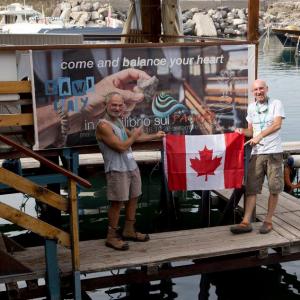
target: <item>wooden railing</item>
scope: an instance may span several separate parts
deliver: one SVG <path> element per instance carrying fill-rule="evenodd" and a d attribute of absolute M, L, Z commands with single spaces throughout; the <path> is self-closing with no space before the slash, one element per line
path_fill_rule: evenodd
<path fill-rule="evenodd" d="M 78 215 L 77 192 L 76 188 L 78 183 L 87 188 L 91 187 L 91 183 L 80 177 L 57 165 L 30 149 L 20 145 L 0 134 L 0 141 L 12 147 L 22 153 L 35 159 L 55 171 L 64 175 L 68 178 L 69 190 L 68 199 L 44 187 L 38 185 L 31 181 L 1 167 L 0 170 L 0 182 L 22 193 L 29 195 L 39 201 L 65 212 L 68 212 L 70 216 L 70 234 L 60 229 L 37 218 L 33 217 L 6 204 L 0 202 L 0 218 L 3 218 L 21 227 L 31 231 L 47 239 L 54 240 L 66 247 L 71 248 L 72 256 L 72 264 L 73 274 L 80 273 L 79 240 Z"/>

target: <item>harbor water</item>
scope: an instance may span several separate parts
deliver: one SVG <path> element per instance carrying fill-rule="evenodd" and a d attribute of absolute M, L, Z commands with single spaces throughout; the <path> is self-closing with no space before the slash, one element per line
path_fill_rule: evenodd
<path fill-rule="evenodd" d="M 148 284 L 116 287 L 87 292 L 91 299 L 98 300 L 123 299 L 176 299 L 191 300 L 195 299 L 204 300 L 287 300 L 300 299 L 300 261 L 225 272 L 216 272 L 212 274 L 201 274 L 192 276 L 152 282 Z M 284 50 L 279 42 L 275 37 L 271 37 L 267 45 L 262 39 L 259 49 L 258 77 L 267 81 L 269 88 L 269 97 L 281 99 L 285 107 L 286 119 L 283 124 L 282 133 L 283 141 L 295 141 L 299 140 L 297 123 L 299 118 L 300 108 L 300 75 L 300 59 L 294 57 L 294 50 Z M 161 219 L 152 217 L 159 211 L 158 203 L 153 200 L 160 197 L 159 187 L 161 183 L 158 174 L 158 165 L 154 165 L 143 175 L 143 193 L 147 199 L 147 203 L 140 205 L 137 219 L 139 224 L 143 223 L 141 230 L 156 231 L 161 225 Z M 193 224 L 186 225 L 185 229 L 196 227 L 199 221 L 199 208 L 197 204 L 197 193 L 190 197 L 187 202 L 181 205 L 181 220 L 180 225 L 187 224 L 187 220 Z M 87 232 L 94 238 L 103 238 L 106 226 L 102 225 L 100 230 L 100 223 L 106 215 L 106 209 L 100 211 L 100 215 L 94 219 L 87 221 L 82 217 L 80 225 L 82 231 Z M 28 213 L 36 214 L 34 200 L 17 194 L 15 201 L 18 208 L 21 202 L 24 210 Z M 90 170 L 85 178 L 91 180 L 98 193 L 103 193 L 103 184 L 100 180 L 100 173 Z M 19 235 L 20 231 L 14 232 L 4 220 L 0 219 L 0 231 L 10 231 L 11 236 Z M 87 198 L 94 193 L 87 190 L 82 192 Z M 211 226 L 215 224 L 213 218 L 218 216 L 212 212 Z M 4 196 L 0 196 L 0 201 L 9 202 Z M 121 274 L 127 270 L 120 270 Z"/>
<path fill-rule="evenodd" d="M 95 300 L 124 299 L 175 299 L 190 300 L 194 299 L 205 300 L 287 300 L 300 299 L 300 261 L 296 261 L 286 263 L 247 269 L 242 269 L 233 271 L 199 275 L 173 279 L 166 282 L 152 282 L 151 285 L 135 286 L 129 286 L 110 289 L 104 289 L 89 293 L 90 297 Z M 275 98 L 280 99 L 284 105 L 286 116 L 282 130 L 283 141 L 294 141 L 299 140 L 298 128 L 298 124 L 300 109 L 300 60 L 294 56 L 294 50 L 288 49 L 284 49 L 276 37 L 271 37 L 269 41 L 261 40 L 259 48 L 258 77 L 267 81 L 269 88 L 269 96 Z"/>

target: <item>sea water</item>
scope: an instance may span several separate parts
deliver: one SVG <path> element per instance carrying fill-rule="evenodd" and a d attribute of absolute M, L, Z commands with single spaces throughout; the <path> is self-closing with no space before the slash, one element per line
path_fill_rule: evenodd
<path fill-rule="evenodd" d="M 300 299 L 300 261 L 296 261 L 286 263 L 232 271 L 209 274 L 202 274 L 163 281 L 156 281 L 141 286 L 124 286 L 104 289 L 88 292 L 91 299 L 103 300 L 116 299 L 183 299 L 190 300 L 195 299 L 208 300 L 285 300 Z M 294 57 L 294 50 L 283 49 L 280 43 L 275 37 L 270 37 L 268 50 L 264 46 L 264 41 L 260 41 L 258 67 L 258 77 L 267 81 L 269 88 L 269 93 L 270 97 L 279 99 L 283 102 L 286 115 L 283 125 L 282 132 L 283 141 L 296 141 L 300 139 L 298 132 L 299 125 L 298 125 L 300 110 L 300 59 Z M 34 203 L 32 199 L 27 199 L 22 195 L 18 194 L 13 204 L 16 207 L 22 206 L 28 213 L 35 215 Z M 1 200 L 11 205 L 12 201 L 1 195 Z M 4 221 L 0 219 L 0 225 Z M 14 235 L 13 231 L 10 235 Z"/>

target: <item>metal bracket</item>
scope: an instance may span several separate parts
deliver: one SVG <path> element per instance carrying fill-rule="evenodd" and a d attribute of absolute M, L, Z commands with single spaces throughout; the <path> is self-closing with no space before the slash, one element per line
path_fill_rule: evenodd
<path fill-rule="evenodd" d="M 285 246 L 281 247 L 281 252 L 282 256 L 289 255 L 291 252 L 291 248 L 288 244 L 288 246 Z"/>
<path fill-rule="evenodd" d="M 268 257 L 268 250 L 266 247 L 265 249 L 261 249 L 258 251 L 258 255 L 256 256 L 260 259 L 263 259 Z"/>
<path fill-rule="evenodd" d="M 157 275 L 159 272 L 159 265 L 155 264 L 148 264 L 146 267 L 146 274 L 149 276 L 153 275 Z"/>

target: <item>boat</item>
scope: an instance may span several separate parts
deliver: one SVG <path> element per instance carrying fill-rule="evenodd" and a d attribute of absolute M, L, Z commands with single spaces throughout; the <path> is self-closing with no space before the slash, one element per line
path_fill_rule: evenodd
<path fill-rule="evenodd" d="M 300 32 L 300 27 L 294 25 L 290 25 L 284 28 L 272 28 L 272 31 L 276 36 L 285 48 L 289 47 L 294 48 L 296 48 L 299 42 Z"/>
<path fill-rule="evenodd" d="M 25 5 L 18 3 L 13 3 L 6 6 L 0 7 L 0 33 L 11 33 L 28 34 L 37 33 L 44 29 L 48 29 L 61 28 L 65 26 L 61 19 L 45 17 L 43 11 L 42 13 L 34 10 L 32 6 Z"/>

